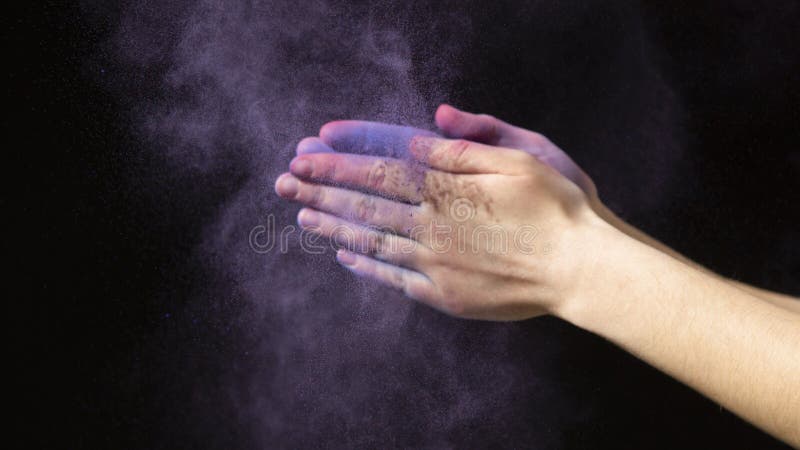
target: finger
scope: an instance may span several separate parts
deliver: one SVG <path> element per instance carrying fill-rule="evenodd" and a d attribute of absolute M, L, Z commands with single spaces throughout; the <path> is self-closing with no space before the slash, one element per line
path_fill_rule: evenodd
<path fill-rule="evenodd" d="M 596 189 L 590 177 L 564 152 L 544 136 L 538 133 L 506 123 L 489 115 L 468 113 L 444 104 L 438 108 L 436 115 L 436 123 L 446 136 L 453 138 L 462 138 L 486 144 L 522 150 L 534 156 L 542 163 L 553 168 L 577 185 L 588 194 L 596 196 Z"/>
<path fill-rule="evenodd" d="M 411 165 L 407 162 L 392 158 L 383 158 L 343 153 L 326 153 L 320 154 L 298 156 L 290 163 L 290 170 L 293 175 L 316 182 L 334 183 L 369 191 L 391 198 L 413 203 L 419 203 L 423 200 L 421 192 L 425 174 L 419 164 Z"/>
<path fill-rule="evenodd" d="M 471 174 L 488 174 L 492 173 L 509 174 L 521 174 L 535 162 L 535 158 L 523 151 L 499 147 L 495 147 L 460 139 L 454 140 L 420 136 L 414 138 L 410 145 L 410 153 L 419 161 L 431 167 L 452 173 Z"/>
<path fill-rule="evenodd" d="M 328 238 L 339 245 L 352 251 L 368 255 L 378 260 L 413 269 L 418 269 L 427 260 L 431 257 L 432 250 L 411 239 L 352 223 L 338 217 L 308 208 L 303 208 L 298 214 L 298 224 L 304 229 Z"/>
<path fill-rule="evenodd" d="M 320 139 L 336 151 L 340 152 L 399 158 L 407 157 L 408 144 L 414 136 L 438 136 L 434 133 L 429 131 L 407 126 L 393 125 L 375 122 L 359 121 L 336 121 L 325 124 L 320 130 Z"/>
<path fill-rule="evenodd" d="M 442 131 L 444 135 L 450 138 L 461 138 L 489 145 L 515 148 L 528 151 L 536 156 L 541 153 L 541 148 L 553 145 L 549 140 L 540 134 L 507 123 L 487 114 L 475 114 L 460 110 L 443 103 L 437 110 L 435 117 L 436 124 Z"/>
<path fill-rule="evenodd" d="M 333 149 L 331 148 L 320 139 L 317 137 L 307 137 L 300 141 L 297 146 L 296 151 L 297 155 L 305 154 L 318 153 L 328 153 L 333 152 Z"/>
<path fill-rule="evenodd" d="M 506 124 L 488 115 L 478 115 L 459 110 L 447 104 L 441 104 L 437 110 L 435 116 L 435 121 L 437 125 L 443 132 L 446 137 L 451 138 L 461 138 L 492 145 L 496 145 L 500 136 L 506 131 L 504 125 Z"/>
<path fill-rule="evenodd" d="M 284 198 L 302 203 L 315 209 L 327 212 L 346 219 L 371 226 L 392 231 L 397 234 L 408 236 L 412 231 L 423 215 L 422 209 L 417 206 L 397 202 L 368 194 L 336 187 L 308 183 L 300 180 L 290 174 L 283 174 L 276 182 L 276 192 Z"/>
<path fill-rule="evenodd" d="M 356 274 L 376 281 L 399 290 L 411 298 L 431 305 L 434 303 L 437 290 L 432 281 L 426 276 L 421 273 L 376 260 L 367 256 L 361 255 L 345 250 L 338 250 L 337 255 L 337 261 Z"/>

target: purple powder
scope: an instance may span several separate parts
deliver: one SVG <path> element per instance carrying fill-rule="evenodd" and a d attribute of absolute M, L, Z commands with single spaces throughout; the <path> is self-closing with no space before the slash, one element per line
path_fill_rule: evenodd
<path fill-rule="evenodd" d="M 185 406 L 188 425 L 199 436 L 226 444 L 226 436 L 212 430 L 224 421 L 239 439 L 257 448 L 314 446 L 326 441 L 351 447 L 402 446 L 451 447 L 459 442 L 477 444 L 489 428 L 499 437 L 510 434 L 539 448 L 552 448 L 561 438 L 559 427 L 578 419 L 582 413 L 572 408 L 575 402 L 552 386 L 557 378 L 552 360 L 559 347 L 554 321 L 546 319 L 524 324 L 497 324 L 455 320 L 416 304 L 395 292 L 356 279 L 336 264 L 330 247 L 320 253 L 303 251 L 305 235 L 279 232 L 293 226 L 298 206 L 281 201 L 272 191 L 273 182 L 287 167 L 301 138 L 316 134 L 324 122 L 340 119 L 364 119 L 431 128 L 435 106 L 451 97 L 450 89 L 469 41 L 473 22 L 467 12 L 448 1 L 434 7 L 395 2 L 361 4 L 326 1 L 204 1 L 163 3 L 148 1 L 133 2 L 124 12 L 116 41 L 120 61 L 134 73 L 158 74 L 152 89 L 138 95 L 134 111 L 143 142 L 151 144 L 142 151 L 166 152 L 169 169 L 188 175 L 213 173 L 224 191 L 209 223 L 201 223 L 203 238 L 193 259 L 214 277 L 200 287 L 189 312 L 210 317 L 237 343 L 220 353 L 212 346 L 191 358 L 215 361 L 195 366 L 223 368 L 193 385 L 189 379 L 192 400 Z M 529 5 L 528 15 L 544 11 Z"/>

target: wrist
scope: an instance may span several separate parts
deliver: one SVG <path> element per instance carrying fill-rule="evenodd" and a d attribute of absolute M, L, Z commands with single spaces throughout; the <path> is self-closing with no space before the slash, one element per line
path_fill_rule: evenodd
<path fill-rule="evenodd" d="M 683 272 L 683 265 L 630 236 L 593 211 L 592 218 L 575 229 L 574 243 L 569 248 L 570 269 L 569 285 L 563 288 L 562 300 L 552 314 L 579 327 L 613 340 L 633 330 L 628 329 L 627 319 L 637 308 L 646 307 L 641 301 L 656 294 L 657 287 L 673 279 L 680 286 L 677 275 Z M 660 281 L 653 285 L 652 280 Z"/>
<path fill-rule="evenodd" d="M 609 250 L 619 247 L 625 235 L 602 217 L 593 206 L 589 206 L 572 226 L 567 227 L 562 236 L 554 266 L 550 272 L 558 301 L 550 308 L 549 313 L 571 322 L 573 315 L 583 314 L 586 309 L 585 303 L 592 300 L 590 293 L 595 291 L 604 269 L 612 263 L 609 257 Z"/>
<path fill-rule="evenodd" d="M 698 282 L 696 278 L 699 273 L 677 260 L 641 242 L 603 221 L 604 226 L 596 226 L 585 229 L 584 234 L 587 243 L 582 246 L 580 254 L 575 256 L 576 276 L 573 288 L 554 314 L 578 327 L 590 331 L 619 344 L 629 343 L 636 336 L 647 335 L 645 318 L 658 314 L 661 321 L 670 321 L 673 315 L 682 310 L 680 306 L 665 304 L 679 302 L 679 297 L 673 294 L 685 286 Z"/>

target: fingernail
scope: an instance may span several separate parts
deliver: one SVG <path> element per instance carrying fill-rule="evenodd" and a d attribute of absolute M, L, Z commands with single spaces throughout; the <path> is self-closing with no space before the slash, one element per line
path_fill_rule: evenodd
<path fill-rule="evenodd" d="M 284 197 L 294 198 L 297 194 L 299 186 L 298 180 L 294 177 L 289 174 L 284 174 L 276 181 L 276 190 L 278 194 Z"/>
<path fill-rule="evenodd" d="M 354 265 L 356 261 L 356 257 L 353 253 L 346 250 L 342 249 L 338 250 L 336 255 L 338 262 L 344 265 L 349 266 Z"/>
<path fill-rule="evenodd" d="M 305 208 L 299 211 L 298 216 L 298 223 L 301 227 L 306 228 L 319 225 L 319 214 L 312 210 Z"/>
<path fill-rule="evenodd" d="M 313 163 L 306 158 L 295 158 L 290 164 L 290 171 L 294 174 L 298 176 L 305 177 L 310 177 L 313 172 Z"/>

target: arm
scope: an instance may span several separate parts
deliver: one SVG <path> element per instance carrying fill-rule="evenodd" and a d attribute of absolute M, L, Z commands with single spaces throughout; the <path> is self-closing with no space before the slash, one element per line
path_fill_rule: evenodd
<path fill-rule="evenodd" d="M 543 136 L 537 133 L 514 126 L 487 115 L 478 115 L 458 110 L 447 105 L 442 105 L 437 112 L 436 119 L 437 124 L 444 134 L 451 137 L 468 139 L 487 144 L 516 148 L 532 154 L 561 173 L 580 187 L 587 194 L 592 208 L 600 217 L 623 233 L 680 261 L 745 291 L 758 298 L 800 314 L 800 300 L 790 296 L 762 289 L 715 274 L 701 265 L 691 260 L 635 227 L 622 220 L 601 202 L 594 184 L 588 175 L 564 152 Z"/>
<path fill-rule="evenodd" d="M 605 225 L 593 230 L 597 259 L 585 275 L 580 288 L 555 314 L 609 340 L 700 392 L 769 433 L 796 446 L 800 445 L 800 316 L 769 303 L 760 301 L 750 293 L 735 287 L 709 272 L 695 268 L 639 242 Z"/>
<path fill-rule="evenodd" d="M 592 209 L 608 223 L 630 237 L 642 243 L 660 251 L 695 269 L 748 293 L 755 298 L 765 300 L 774 305 L 800 314 L 800 301 L 793 297 L 755 287 L 717 275 L 701 265 L 693 261 L 619 218 L 596 198 L 592 203 Z"/>
<path fill-rule="evenodd" d="M 326 151 L 300 154 L 275 184 L 280 196 L 307 205 L 297 216 L 302 229 L 328 237 L 345 247 L 336 254 L 339 262 L 356 274 L 401 290 L 410 297 L 453 316 L 486 320 L 521 320 L 550 313 L 604 337 L 692 387 L 779 438 L 800 446 L 800 316 L 761 300 L 707 272 L 691 266 L 621 232 L 596 213 L 585 191 L 527 152 L 466 141 L 427 137 L 397 140 L 411 151 L 411 161 Z M 323 129 L 321 142 L 337 150 L 364 149 L 366 139 L 398 130 L 384 125 L 344 122 Z M 496 247 L 486 244 L 487 231 L 507 242 L 512 245 Z M 443 225 L 449 233 L 437 235 Z"/>

